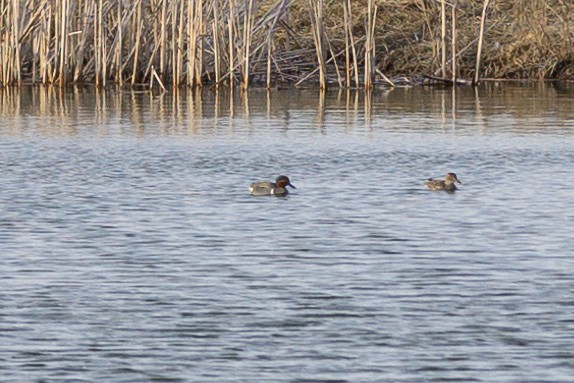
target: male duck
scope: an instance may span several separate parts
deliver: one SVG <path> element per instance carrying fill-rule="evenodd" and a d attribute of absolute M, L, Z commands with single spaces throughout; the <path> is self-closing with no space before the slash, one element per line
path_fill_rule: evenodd
<path fill-rule="evenodd" d="M 444 180 L 436 180 L 432 178 L 425 182 L 425 185 L 428 190 L 444 190 L 448 192 L 454 192 L 457 188 L 454 182 L 462 183 L 457 177 L 455 173 L 448 173 Z"/>
<path fill-rule="evenodd" d="M 288 194 L 287 186 L 294 188 L 296 188 L 290 181 L 287 176 L 282 175 L 277 178 L 275 182 L 267 182 L 265 181 L 252 183 L 249 188 L 251 195 L 258 196 L 269 195 L 280 196 L 284 196 Z"/>

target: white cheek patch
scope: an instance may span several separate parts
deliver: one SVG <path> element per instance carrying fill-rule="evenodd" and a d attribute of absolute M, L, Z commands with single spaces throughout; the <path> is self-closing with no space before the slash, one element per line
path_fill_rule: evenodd
<path fill-rule="evenodd" d="M 273 195 L 275 194 L 275 188 L 274 190 L 272 187 L 271 192 L 270 194 Z"/>

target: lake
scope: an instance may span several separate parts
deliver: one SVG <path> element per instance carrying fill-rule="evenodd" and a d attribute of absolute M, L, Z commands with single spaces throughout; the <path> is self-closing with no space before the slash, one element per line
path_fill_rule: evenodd
<path fill-rule="evenodd" d="M 322 93 L 307 89 L 252 90 L 245 94 L 228 90 L 180 91 L 161 94 L 140 91 L 95 91 L 88 88 L 3 90 L 0 95 L 0 380 L 8 382 L 273 382 L 571 382 L 574 375 L 574 83 L 488 83 L 478 88 L 405 87 L 366 94 L 358 90 Z M 255 181 L 270 180 L 287 174 L 296 188 L 286 197 L 250 197 L 247 185 Z M 455 193 L 424 190 L 425 179 L 441 177 L 453 171 L 463 183 Z"/>

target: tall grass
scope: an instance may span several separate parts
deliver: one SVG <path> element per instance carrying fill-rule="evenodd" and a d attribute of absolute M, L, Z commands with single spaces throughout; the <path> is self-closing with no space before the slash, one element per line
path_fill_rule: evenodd
<path fill-rule="evenodd" d="M 364 84 L 366 89 L 372 89 L 374 85 L 375 63 L 375 25 L 377 8 L 374 4 L 373 0 L 368 0 L 367 7 L 367 18 L 365 34 L 366 38 L 365 47 L 365 56 L 364 61 L 365 65 L 364 74 Z"/>
<path fill-rule="evenodd" d="M 422 0 L 344 0 L 338 1 L 306 0 L 0 0 L 0 86 L 19 85 L 26 82 L 64 86 L 74 83 L 92 83 L 99 87 L 158 83 L 162 85 L 200 87 L 206 84 L 249 87 L 252 82 L 270 87 L 279 82 L 317 82 L 322 87 L 332 84 L 359 87 L 361 79 L 366 87 L 371 87 L 380 78 L 390 83 L 386 76 L 402 78 L 424 73 L 441 73 L 443 78 L 478 78 L 499 77 L 574 78 L 574 7 L 571 0 L 499 0 L 488 5 L 488 0 L 469 2 Z"/>
<path fill-rule="evenodd" d="M 481 18 L 479 37 L 478 45 L 477 50 L 475 70 L 475 74 L 473 80 L 474 85 L 478 84 L 480 76 L 480 68 L 482 49 L 484 39 L 485 31 L 485 27 L 488 5 L 489 7 L 490 0 L 484 0 L 484 3 Z"/>

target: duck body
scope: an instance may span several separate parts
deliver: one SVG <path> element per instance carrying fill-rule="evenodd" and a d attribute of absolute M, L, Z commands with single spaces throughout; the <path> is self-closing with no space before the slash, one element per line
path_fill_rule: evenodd
<path fill-rule="evenodd" d="M 448 173 L 444 180 L 430 179 L 424 183 L 428 190 L 443 190 L 449 192 L 454 192 L 457 188 L 455 183 L 463 184 L 457 177 L 455 173 Z"/>
<path fill-rule="evenodd" d="M 251 195 L 258 196 L 286 196 L 289 192 L 287 186 L 294 188 L 297 188 L 293 185 L 292 185 L 288 177 L 282 175 L 277 178 L 275 182 L 261 181 L 263 182 L 255 182 L 250 185 L 249 188 Z"/>

